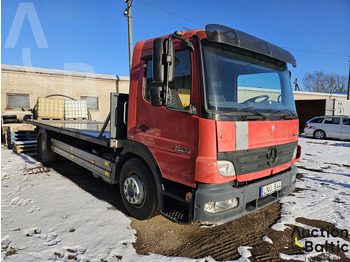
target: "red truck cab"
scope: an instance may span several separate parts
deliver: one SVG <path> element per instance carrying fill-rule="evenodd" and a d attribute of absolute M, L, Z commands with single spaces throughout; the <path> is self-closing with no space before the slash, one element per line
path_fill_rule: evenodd
<path fill-rule="evenodd" d="M 192 223 L 198 221 L 205 223 L 222 223 L 235 219 L 267 205 L 295 190 L 296 170 L 294 163 L 300 159 L 300 146 L 298 146 L 298 122 L 287 63 L 295 64 L 295 59 L 290 53 L 265 41 L 234 29 L 219 25 L 208 25 L 205 30 L 191 30 L 137 43 L 134 49 L 128 106 L 127 138 L 120 156 L 125 164 L 135 153 L 145 164 L 138 169 L 147 168 L 147 174 L 139 175 L 137 170 L 123 166 L 120 178 L 120 187 L 124 204 L 131 214 L 140 218 L 146 218 L 158 211 L 169 218 L 179 222 Z"/>

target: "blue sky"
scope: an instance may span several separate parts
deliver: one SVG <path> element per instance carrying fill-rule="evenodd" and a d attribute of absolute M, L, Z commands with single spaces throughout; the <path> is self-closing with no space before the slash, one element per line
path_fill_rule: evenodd
<path fill-rule="evenodd" d="M 208 23 L 218 23 L 244 31 L 287 49 L 297 58 L 297 68 L 291 67 L 293 81 L 296 76 L 302 88 L 302 77 L 308 72 L 323 71 L 347 76 L 349 72 L 350 50 L 350 0 L 295 0 L 291 1 L 275 0 L 224 0 L 220 1 L 182 0 L 173 1 L 159 0 L 134 0 L 132 9 L 133 21 L 133 46 L 138 41 L 153 38 L 186 28 L 193 29 L 203 29 Z M 129 76 L 128 67 L 127 17 L 122 16 L 126 6 L 123 0 L 41 0 L 31 1 L 1 0 L 1 63 L 91 72 L 125 76 Z M 22 25 L 19 29 L 10 32 L 18 10 L 17 23 Z M 20 19 L 21 15 L 27 15 L 22 24 Z"/>

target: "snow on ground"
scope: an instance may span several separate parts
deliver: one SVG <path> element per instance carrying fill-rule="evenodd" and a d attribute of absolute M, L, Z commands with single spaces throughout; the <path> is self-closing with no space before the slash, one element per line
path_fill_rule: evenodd
<path fill-rule="evenodd" d="M 1 222 L 2 228 L 1 232 L 2 250 L 1 257 L 7 261 L 70 261 L 74 259 L 81 261 L 214 261 L 210 258 L 193 260 L 186 258 L 165 257 L 153 254 L 146 256 L 137 255 L 132 245 L 135 240 L 135 230 L 131 228 L 129 219 L 121 212 L 117 210 L 110 204 L 93 196 L 65 177 L 54 171 L 43 167 L 39 162 L 28 156 L 15 154 L 11 151 L 1 148 L 1 175 L 2 213 Z M 304 175 L 297 183 L 297 187 L 305 189 L 282 199 L 282 217 L 272 228 L 276 230 L 283 230 L 289 224 L 307 227 L 294 221 L 298 217 L 302 217 L 329 222 L 338 228 L 350 230 L 350 143 L 306 138 L 300 138 L 300 143 L 302 147 L 302 160 L 297 164 L 299 168 L 298 172 Z M 306 253 L 301 255 L 291 256 L 284 254 L 280 254 L 281 259 L 289 259 L 306 260 L 317 253 Z M 250 255 L 249 247 L 239 247 L 242 256 L 239 261 L 248 260 Z M 299 242 L 303 244 L 306 238 Z M 346 255 L 350 257 L 349 251 Z M 329 257 L 336 257 L 328 254 Z"/>
<path fill-rule="evenodd" d="M 262 239 L 262 240 L 267 242 L 271 244 L 273 244 L 273 241 L 269 238 L 266 236 L 265 235 Z"/>
<path fill-rule="evenodd" d="M 157 255 L 143 256 L 137 255 L 132 245 L 136 238 L 136 231 L 130 227 L 130 220 L 123 213 L 116 210 L 109 204 L 94 197 L 63 176 L 53 170 L 41 167 L 41 163 L 28 156 L 15 154 L 11 151 L 2 148 L 1 153 L 2 206 L 1 235 L 2 249 L 1 258 L 7 261 L 75 261 L 131 261 L 190 261 L 186 258 L 168 258 Z M 196 261 L 205 261 L 204 258 Z M 6 254 L 16 253 L 7 256 Z M 206 258 L 210 261 L 214 260 Z"/>
<path fill-rule="evenodd" d="M 239 248 L 238 246 L 238 251 L 241 256 L 238 260 L 235 261 L 239 262 L 243 262 L 250 261 L 248 258 L 252 256 L 249 250 L 250 249 L 253 247 L 241 246 Z"/>
<path fill-rule="evenodd" d="M 317 140 L 305 137 L 301 137 L 298 142 L 302 147 L 302 158 L 297 164 L 299 173 L 303 175 L 302 179 L 297 181 L 297 187 L 304 189 L 291 196 L 286 197 L 280 200 L 282 204 L 282 213 L 281 218 L 272 228 L 276 230 L 283 230 L 290 224 L 306 228 L 314 229 L 294 221 L 296 217 L 303 217 L 309 219 L 319 220 L 331 223 L 340 230 L 348 230 L 350 233 L 350 142 L 341 142 L 334 140 Z M 350 247 L 350 242 L 337 238 L 335 239 L 331 237 L 306 238 L 299 242 L 303 245 L 305 241 L 310 240 L 320 244 L 327 240 L 335 243 L 346 244 Z M 303 255 L 290 256 L 290 258 L 307 261 L 308 258 L 321 253 L 314 252 Z M 350 250 L 344 254 L 350 258 Z M 287 259 L 287 255 L 281 254 L 282 258 Z"/>

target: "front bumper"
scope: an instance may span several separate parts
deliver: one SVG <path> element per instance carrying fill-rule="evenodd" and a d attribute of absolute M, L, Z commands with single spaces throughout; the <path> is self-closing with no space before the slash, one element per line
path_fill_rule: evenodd
<path fill-rule="evenodd" d="M 194 214 L 194 222 L 215 224 L 219 224 L 231 221 L 241 217 L 266 206 L 271 203 L 276 201 L 280 198 L 294 191 L 296 184 L 296 180 L 292 181 L 293 176 L 295 179 L 297 172 L 297 168 L 293 163 L 290 168 L 271 177 L 266 179 L 262 179 L 247 185 L 235 188 L 230 183 L 218 184 L 209 184 L 199 183 L 198 186 L 195 197 Z M 203 208 L 205 203 L 226 200 L 235 197 L 239 199 L 238 206 L 232 209 L 218 213 L 213 214 L 205 212 Z M 261 187 L 277 181 L 281 181 L 282 185 L 281 190 L 263 198 L 260 197 L 260 189 Z"/>

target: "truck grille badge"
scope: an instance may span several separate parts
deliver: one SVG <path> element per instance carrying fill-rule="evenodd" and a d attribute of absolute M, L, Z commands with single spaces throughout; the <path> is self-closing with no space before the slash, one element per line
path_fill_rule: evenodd
<path fill-rule="evenodd" d="M 276 162 L 278 158 L 278 151 L 276 147 L 272 147 L 268 149 L 268 152 L 266 158 L 267 156 L 267 163 L 270 167 L 271 166 L 275 163 L 276 163 Z"/>

